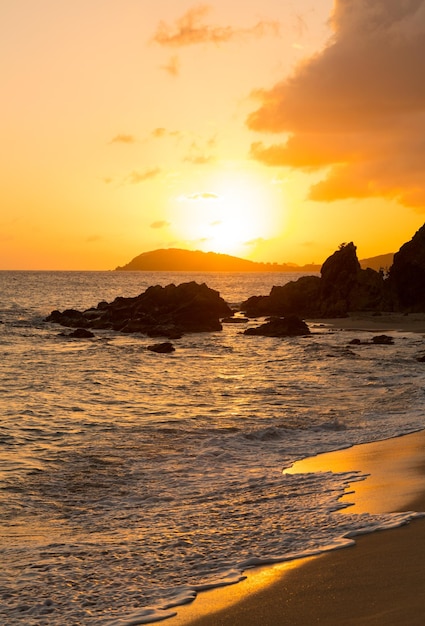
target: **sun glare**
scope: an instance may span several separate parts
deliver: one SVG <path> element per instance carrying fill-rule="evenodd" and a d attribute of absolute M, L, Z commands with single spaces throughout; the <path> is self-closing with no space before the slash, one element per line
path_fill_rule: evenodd
<path fill-rule="evenodd" d="M 277 228 L 282 225 L 282 211 L 277 211 L 272 196 L 273 191 L 270 184 L 246 174 L 233 177 L 222 177 L 209 187 L 207 191 L 193 193 L 180 198 L 185 208 L 182 215 L 185 237 L 196 249 L 245 257 L 249 257 L 257 242 L 272 237 Z"/>

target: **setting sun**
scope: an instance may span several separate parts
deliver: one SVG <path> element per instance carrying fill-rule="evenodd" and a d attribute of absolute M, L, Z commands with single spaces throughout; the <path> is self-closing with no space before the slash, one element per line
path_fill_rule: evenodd
<path fill-rule="evenodd" d="M 180 215 L 179 226 L 179 236 L 198 249 L 241 256 L 249 258 L 259 241 L 270 239 L 276 231 L 282 232 L 285 213 L 277 204 L 279 199 L 273 186 L 267 183 L 257 174 L 251 172 L 247 174 L 223 173 L 212 176 L 207 191 L 191 193 L 178 198 Z"/>

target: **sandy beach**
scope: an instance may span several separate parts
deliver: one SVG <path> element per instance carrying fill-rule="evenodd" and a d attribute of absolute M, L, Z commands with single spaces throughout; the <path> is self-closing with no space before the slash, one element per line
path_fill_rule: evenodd
<path fill-rule="evenodd" d="M 178 616 L 170 620 L 170 626 L 309 626 L 315 624 L 326 626 L 419 626 L 425 620 L 425 517 L 418 517 L 405 526 L 357 537 L 353 546 L 328 552 L 318 556 L 246 572 L 247 578 L 239 584 L 201 593 L 193 604 L 178 609 Z M 350 507 L 341 511 L 375 513 L 405 511 L 425 512 L 425 431 L 393 439 L 357 446 L 344 450 L 322 455 L 296 463 L 290 471 L 341 471 L 356 470 L 369 475 L 364 481 L 353 483 L 351 491 L 342 498 Z M 313 321 L 326 327 L 345 330 L 352 329 L 382 332 L 394 330 L 425 333 L 425 314 L 383 314 L 379 316 L 360 314 L 338 319 Z"/>
<path fill-rule="evenodd" d="M 299 626 L 318 624 L 325 626 L 413 626 L 423 624 L 425 613 L 425 518 L 416 518 L 407 525 L 354 538 L 355 545 L 313 557 L 271 567 L 260 568 L 247 573 L 247 579 L 236 585 L 201 593 L 192 605 L 179 608 L 177 617 L 170 620 L 170 626 L 277 626 L 289 624 Z M 385 441 L 362 445 L 309 459 L 295 464 L 293 471 L 344 471 L 354 468 L 371 475 L 353 485 L 353 490 L 343 498 L 354 505 L 342 511 L 363 512 L 425 511 L 425 431 Z"/>
<path fill-rule="evenodd" d="M 388 312 L 383 312 L 378 314 L 374 313 L 358 312 L 360 313 L 351 313 L 346 317 L 340 318 L 307 320 L 310 326 L 312 324 L 317 327 L 332 328 L 336 330 L 357 330 L 368 331 L 376 333 L 381 332 L 389 332 L 393 330 L 397 330 L 405 332 L 410 332 L 425 333 L 425 313 L 412 313 L 408 314 Z"/>

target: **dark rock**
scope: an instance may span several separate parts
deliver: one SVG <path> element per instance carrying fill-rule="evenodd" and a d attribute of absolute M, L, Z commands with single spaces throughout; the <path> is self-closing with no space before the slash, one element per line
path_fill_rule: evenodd
<path fill-rule="evenodd" d="M 75 338 L 91 338 L 95 337 L 94 333 L 86 329 L 82 328 L 77 328 L 77 329 L 67 335 L 68 337 Z"/>
<path fill-rule="evenodd" d="M 389 273 L 389 285 L 394 303 L 394 308 L 401 311 L 420 312 L 425 312 L 425 223 L 416 233 L 413 237 L 410 242 L 405 243 L 394 256 L 394 261 Z"/>
<path fill-rule="evenodd" d="M 362 343 L 360 339 L 359 338 L 355 338 L 350 341 L 349 340 L 349 345 L 361 345 Z"/>
<path fill-rule="evenodd" d="M 250 320 L 249 319 L 245 317 L 226 317 L 220 321 L 224 324 L 239 324 L 246 323 Z"/>
<path fill-rule="evenodd" d="M 155 344 L 147 347 L 147 349 L 153 352 L 160 353 L 171 353 L 175 351 L 175 349 L 172 343 L 168 342 L 162 342 L 164 343 Z"/>
<path fill-rule="evenodd" d="M 268 315 L 283 316 L 291 315 L 306 316 L 308 315 L 312 317 L 320 315 L 320 308 L 319 304 L 321 279 L 316 276 L 301 277 L 296 281 L 292 281 L 282 286 L 273 286 L 269 296 L 253 296 L 241 304 L 241 309 L 250 317 L 256 317 Z"/>
<path fill-rule="evenodd" d="M 375 336 L 371 339 L 373 344 L 386 345 L 390 345 L 394 344 L 394 341 L 392 337 L 385 335 L 378 335 L 380 336 Z"/>
<path fill-rule="evenodd" d="M 425 355 L 417 357 L 417 359 L 416 359 L 418 362 L 425 363 Z"/>
<path fill-rule="evenodd" d="M 371 269 L 361 269 L 356 253 L 356 248 L 353 243 L 340 245 L 338 250 L 327 259 L 321 268 L 321 277 L 313 276 L 306 276 L 282 286 L 274 286 L 268 296 L 253 296 L 241 304 L 241 309 L 250 317 L 269 315 L 277 315 L 281 316 L 294 315 L 305 317 L 319 318 L 334 317 L 346 317 L 350 311 L 374 311 L 382 308 L 384 300 L 384 279 L 382 274 Z"/>
<path fill-rule="evenodd" d="M 284 337 L 309 335 L 310 331 L 306 323 L 295 315 L 282 318 L 274 318 L 258 327 L 253 328 L 249 328 L 244 331 L 244 335 L 255 335 L 275 337 Z"/>
<path fill-rule="evenodd" d="M 111 303 L 101 302 L 95 307 L 82 312 L 71 309 L 62 312 L 54 310 L 45 320 L 65 326 L 85 328 L 110 329 L 127 333 L 139 332 L 153 336 L 164 336 L 168 338 L 176 338 L 187 332 L 209 332 L 223 330 L 219 319 L 233 314 L 231 309 L 215 290 L 209 288 L 204 284 L 189 282 L 176 286 L 172 284 L 165 287 L 154 285 L 138 296 L 130 298 L 118 297 Z"/>

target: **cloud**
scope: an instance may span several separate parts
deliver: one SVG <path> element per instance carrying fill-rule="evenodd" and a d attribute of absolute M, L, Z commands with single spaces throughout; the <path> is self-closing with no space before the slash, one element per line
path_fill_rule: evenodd
<path fill-rule="evenodd" d="M 134 136 L 129 134 L 118 134 L 109 142 L 112 143 L 118 143 L 131 144 L 136 142 L 134 141 L 136 141 Z"/>
<path fill-rule="evenodd" d="M 170 223 L 164 220 L 159 220 L 150 224 L 150 228 L 155 229 L 160 229 L 165 228 L 171 225 Z"/>
<path fill-rule="evenodd" d="M 235 28 L 231 26 L 212 26 L 205 23 L 204 18 L 211 11 L 211 7 L 206 5 L 199 5 L 190 9 L 181 17 L 176 20 L 173 26 L 161 21 L 153 38 L 155 42 L 162 46 L 175 47 L 181 47 L 199 44 L 210 43 L 216 44 L 227 43 L 236 39 L 256 37 L 257 38 L 263 37 L 271 33 L 275 35 L 279 35 L 279 26 L 277 22 L 265 21 L 261 21 L 249 28 Z"/>
<path fill-rule="evenodd" d="M 169 60 L 167 64 L 165 65 L 159 66 L 170 75 L 174 77 L 175 77 L 179 76 L 180 72 L 180 60 L 178 56 L 172 56 Z"/>
<path fill-rule="evenodd" d="M 140 172 L 134 171 L 130 173 L 126 180 L 130 184 L 138 184 L 154 178 L 158 176 L 161 172 L 160 168 L 154 168 Z"/>
<path fill-rule="evenodd" d="M 177 137 L 181 134 L 180 133 L 179 131 L 170 131 L 165 128 L 161 127 L 158 127 L 153 130 L 151 134 L 154 138 L 160 139 L 168 136 Z"/>
<path fill-rule="evenodd" d="M 321 201 L 378 196 L 394 199 L 405 205 L 425 210 L 425 188 L 422 165 L 425 158 L 425 83 L 422 78 L 425 53 L 425 0 L 336 0 L 331 20 L 334 33 L 327 46 L 319 53 L 298 66 L 292 75 L 268 90 L 257 90 L 254 95 L 261 104 L 247 119 L 248 127 L 255 131 L 286 134 L 281 141 L 269 146 L 257 141 L 251 145 L 251 156 L 268 165 L 314 170 L 325 168 L 324 179 L 310 189 L 310 199 Z"/>
<path fill-rule="evenodd" d="M 185 199 L 197 201 L 198 200 L 215 200 L 219 198 L 217 194 L 209 192 L 205 192 L 201 193 L 196 193 L 185 196 Z"/>
<path fill-rule="evenodd" d="M 90 235 L 92 236 L 88 236 L 85 241 L 88 243 L 94 243 L 98 242 L 102 240 L 102 237 L 98 235 Z"/>
<path fill-rule="evenodd" d="M 186 155 L 183 160 L 190 163 L 200 165 L 204 165 L 210 163 L 214 157 L 209 153 L 214 147 L 216 142 L 216 138 L 214 137 L 207 141 L 205 145 L 201 146 L 199 144 L 197 141 L 193 141 L 189 147 L 188 151 Z"/>

